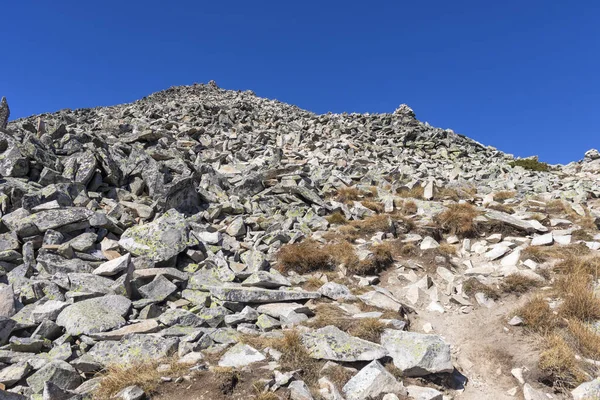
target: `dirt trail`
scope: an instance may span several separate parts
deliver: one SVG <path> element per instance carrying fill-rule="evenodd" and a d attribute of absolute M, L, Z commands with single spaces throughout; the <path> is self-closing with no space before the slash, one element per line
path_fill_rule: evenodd
<path fill-rule="evenodd" d="M 475 304 L 472 311 L 467 314 L 461 313 L 455 305 L 443 314 L 434 311 L 420 310 L 410 316 L 411 322 L 411 331 L 423 333 L 423 324 L 430 323 L 434 329 L 432 333 L 439 334 L 452 346 L 453 356 L 457 369 L 469 379 L 464 391 L 451 392 L 457 400 L 481 400 L 485 399 L 504 400 L 524 399 L 519 384 L 510 372 L 514 368 L 526 368 L 525 380 L 535 388 L 542 388 L 537 382 L 539 353 L 533 336 L 524 334 L 522 328 L 509 326 L 506 321 L 511 317 L 511 313 L 526 301 L 526 297 L 509 296 L 496 302 L 495 307 L 488 309 Z M 382 276 L 381 286 L 398 295 L 403 285 L 395 277 L 397 271 L 390 270 Z M 511 395 L 507 392 L 515 387 L 519 387 L 516 396 Z M 559 394 L 553 394 L 553 399 L 565 399 L 570 398 Z M 548 392 L 548 388 L 543 388 L 544 392 Z"/>

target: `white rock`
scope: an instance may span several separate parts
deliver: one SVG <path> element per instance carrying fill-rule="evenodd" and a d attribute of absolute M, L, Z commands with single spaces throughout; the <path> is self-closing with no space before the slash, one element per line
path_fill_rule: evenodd
<path fill-rule="evenodd" d="M 559 235 L 561 236 L 555 235 L 553 238 L 556 243 L 562 245 L 566 245 L 570 244 L 572 240 L 572 236 L 570 235 Z"/>
<path fill-rule="evenodd" d="M 521 368 L 515 368 L 511 370 L 511 373 L 520 384 L 523 385 L 525 384 L 525 380 L 523 376 L 523 369 Z"/>
<path fill-rule="evenodd" d="M 422 242 L 421 241 L 420 248 L 421 250 L 425 250 L 434 249 L 439 247 L 439 243 L 434 239 L 431 237 L 425 237 Z"/>
<path fill-rule="evenodd" d="M 581 400 L 600 399 L 600 377 L 590 381 L 583 383 L 576 388 L 571 392 L 574 400 Z"/>
<path fill-rule="evenodd" d="M 253 363 L 265 360 L 265 356 L 255 349 L 243 343 L 238 343 L 226 352 L 221 358 L 217 364 L 221 367 L 241 367 L 249 365 Z"/>
<path fill-rule="evenodd" d="M 432 388 L 416 386 L 417 385 L 410 385 L 406 388 L 410 397 L 415 400 L 443 400 L 443 394 L 437 390 Z"/>
<path fill-rule="evenodd" d="M 290 394 L 290 400 L 312 400 L 314 399 L 307 385 L 303 381 L 297 380 L 290 383 L 288 387 Z"/>
<path fill-rule="evenodd" d="M 395 377 L 386 370 L 379 362 L 375 360 L 363 368 L 344 385 L 343 390 L 347 400 L 362 400 L 370 398 L 375 398 L 384 393 L 392 393 L 406 395 L 406 390 L 400 381 L 399 383 Z"/>
<path fill-rule="evenodd" d="M 102 264 L 97 268 L 93 272 L 93 274 L 103 276 L 114 276 L 127 269 L 129 265 L 132 256 L 128 253 L 122 256 L 106 262 Z"/>
<path fill-rule="evenodd" d="M 536 390 L 528 384 L 523 385 L 523 395 L 525 400 L 548 400 L 548 397 L 543 393 L 537 390 Z"/>
<path fill-rule="evenodd" d="M 451 235 L 447 237 L 446 242 L 449 244 L 455 244 L 459 243 L 459 238 L 455 235 Z"/>
<path fill-rule="evenodd" d="M 487 260 L 492 261 L 497 259 L 501 257 L 507 253 L 510 249 L 509 247 L 503 244 L 497 244 L 489 251 L 484 254 L 484 256 Z"/>
<path fill-rule="evenodd" d="M 538 264 L 534 261 L 530 259 L 527 259 L 527 260 L 523 262 L 523 266 L 524 265 L 532 270 L 535 270 L 538 266 Z"/>
<path fill-rule="evenodd" d="M 520 257 L 521 253 L 521 249 L 516 249 L 509 254 L 502 258 L 501 263 L 502 266 L 515 266 L 518 264 Z"/>
<path fill-rule="evenodd" d="M 496 233 L 487 237 L 486 240 L 490 243 L 498 243 L 502 241 L 502 235 L 498 233 Z"/>
<path fill-rule="evenodd" d="M 434 331 L 433 327 L 431 323 L 425 323 L 423 326 L 423 331 L 426 333 L 430 333 Z"/>
<path fill-rule="evenodd" d="M 537 236 L 532 239 L 531 246 L 540 246 L 551 245 L 553 242 L 553 236 L 552 232 L 546 234 Z"/>

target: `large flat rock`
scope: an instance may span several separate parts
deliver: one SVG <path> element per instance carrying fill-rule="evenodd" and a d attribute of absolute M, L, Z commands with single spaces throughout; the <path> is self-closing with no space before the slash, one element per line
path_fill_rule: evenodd
<path fill-rule="evenodd" d="M 451 360 L 450 346 L 443 341 L 438 335 L 424 334 L 387 329 L 381 336 L 381 344 L 389 353 L 393 360 L 394 365 L 401 370 L 405 376 L 413 377 L 416 376 L 424 376 L 433 373 L 451 372 L 454 370 Z"/>
<path fill-rule="evenodd" d="M 249 287 L 225 286 L 219 287 L 210 287 L 210 293 L 219 300 L 244 303 L 268 303 L 314 299 L 322 296 L 318 292 L 314 292 L 291 290 L 273 290 Z"/>
<path fill-rule="evenodd" d="M 108 295 L 102 297 L 85 300 L 69 306 L 62 311 L 58 316 L 56 323 L 60 326 L 64 327 L 67 333 L 76 336 L 109 331 L 125 325 L 126 321 L 124 317 L 128 313 L 131 306 L 131 301 L 125 297 L 117 295 Z"/>
<path fill-rule="evenodd" d="M 342 331 L 338 328 L 330 325 L 315 331 L 309 332 L 302 335 L 302 341 L 312 358 L 345 362 L 368 361 L 376 360 L 386 356 L 388 352 L 385 348 L 378 344 L 354 337 Z"/>

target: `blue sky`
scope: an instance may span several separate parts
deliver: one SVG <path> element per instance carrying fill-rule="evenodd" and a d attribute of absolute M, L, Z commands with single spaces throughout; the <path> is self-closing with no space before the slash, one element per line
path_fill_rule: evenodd
<path fill-rule="evenodd" d="M 464 1 L 283 1 L 207 1 L 107 0 L 100 2 L 65 0 L 22 0 L 2 3 L 0 78 L 0 95 L 8 96 L 13 118 L 62 109 L 126 103 L 170 86 L 215 80 L 222 87 L 230 89 L 253 89 L 258 95 L 291 103 L 315 112 L 392 112 L 400 103 L 408 103 L 422 120 L 463 134 L 518 156 L 538 155 L 545 161 L 559 164 L 581 159 L 587 149 L 600 146 L 600 23 L 600 2 L 585 0 L 571 2 L 550 0 Z"/>

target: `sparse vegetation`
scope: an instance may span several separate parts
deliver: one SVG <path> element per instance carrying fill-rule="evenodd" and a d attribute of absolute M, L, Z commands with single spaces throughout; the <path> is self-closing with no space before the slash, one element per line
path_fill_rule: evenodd
<path fill-rule="evenodd" d="M 517 311 L 517 313 L 523 320 L 526 327 L 533 331 L 543 333 L 551 332 L 557 326 L 558 322 L 557 316 L 553 312 L 545 299 L 539 296 L 538 296 L 531 299 Z"/>
<path fill-rule="evenodd" d="M 539 367 L 541 371 L 547 375 L 548 381 L 559 388 L 566 387 L 568 388 L 576 386 L 586 380 L 586 375 L 576 358 L 574 352 L 562 336 L 558 334 L 552 334 L 546 337 L 544 345 L 545 348 L 540 355 Z"/>
<path fill-rule="evenodd" d="M 281 247 L 277 255 L 279 264 L 279 268 L 282 272 L 293 271 L 300 273 L 305 273 L 322 270 L 331 270 L 334 266 L 331 255 L 324 246 L 312 240 L 306 240 L 299 243 L 289 244 Z"/>
<path fill-rule="evenodd" d="M 158 371 L 158 366 L 162 364 L 170 365 L 169 375 L 176 377 L 189 373 L 189 365 L 181 364 L 177 362 L 177 357 L 155 361 L 148 361 L 129 364 L 116 364 L 110 365 L 97 376 L 102 379 L 98 388 L 93 395 L 94 400 L 106 400 L 110 399 L 121 390 L 129 386 L 136 385 L 143 389 L 148 394 L 152 394 L 156 389 L 160 383 L 160 378 L 162 374 Z"/>
<path fill-rule="evenodd" d="M 447 232 L 465 237 L 466 236 L 471 236 L 476 232 L 474 218 L 478 216 L 479 212 L 470 204 L 464 203 L 462 204 L 452 204 L 445 210 L 436 216 L 435 219 L 441 229 Z"/>
<path fill-rule="evenodd" d="M 338 211 L 326 217 L 326 220 L 331 224 L 337 224 L 342 225 L 347 223 L 348 222 L 344 215 L 340 212 Z"/>
<path fill-rule="evenodd" d="M 539 286 L 539 282 L 534 279 L 518 273 L 514 273 L 504 278 L 501 287 L 504 293 L 522 294 L 527 292 L 533 288 Z"/>
<path fill-rule="evenodd" d="M 504 191 L 500 191 L 494 194 L 494 200 L 500 202 L 513 198 L 516 196 L 516 191 L 510 191 L 506 190 Z"/>
<path fill-rule="evenodd" d="M 419 185 L 415 185 L 413 188 L 409 189 L 405 188 L 401 188 L 397 189 L 396 194 L 400 197 L 405 198 L 409 198 L 422 199 L 423 197 L 424 191 L 424 187 L 423 187 Z"/>
<path fill-rule="evenodd" d="M 587 324 L 577 320 L 570 320 L 568 324 L 568 330 L 575 345 L 581 355 L 596 360 L 600 359 L 600 336 L 597 330 Z"/>
<path fill-rule="evenodd" d="M 439 247 L 438 246 L 438 251 L 445 255 L 454 255 L 456 254 L 458 250 L 456 246 L 448 243 L 441 243 Z"/>
<path fill-rule="evenodd" d="M 383 204 L 379 202 L 372 201 L 366 200 L 368 201 L 362 201 L 362 205 L 367 208 L 378 213 L 382 213 L 384 210 L 384 206 Z"/>
<path fill-rule="evenodd" d="M 338 189 L 336 195 L 334 196 L 336 201 L 343 203 L 350 203 L 354 201 L 360 200 L 363 194 L 360 190 L 355 187 L 343 187 Z"/>
<path fill-rule="evenodd" d="M 560 315 L 569 318 L 575 318 L 581 321 L 591 321 L 600 319 L 600 300 L 595 295 L 591 286 L 591 278 L 589 275 L 577 274 L 561 278 L 557 283 L 556 286 L 563 300 L 559 310 Z"/>
<path fill-rule="evenodd" d="M 525 159 L 518 159 L 513 161 L 508 164 L 513 167 L 520 166 L 527 170 L 547 172 L 550 171 L 550 166 L 546 163 L 540 162 L 535 158 L 529 158 Z"/>
<path fill-rule="evenodd" d="M 467 295 L 472 296 L 479 292 L 484 294 L 487 298 L 491 299 L 496 300 L 500 297 L 500 292 L 496 289 L 488 285 L 482 283 L 478 280 L 473 277 L 463 282 L 463 290 Z"/>
<path fill-rule="evenodd" d="M 381 335 L 387 326 L 377 318 L 363 318 L 356 321 L 349 330 L 349 333 L 352 335 L 372 342 L 379 343 Z"/>

